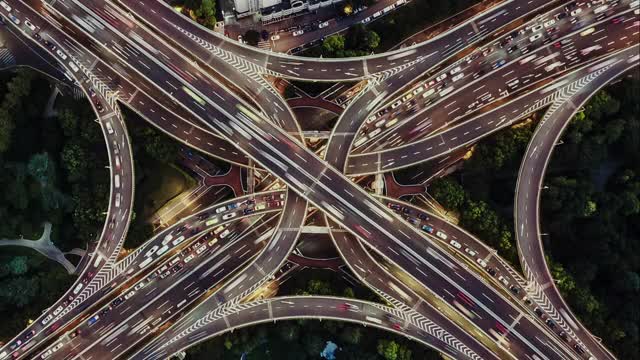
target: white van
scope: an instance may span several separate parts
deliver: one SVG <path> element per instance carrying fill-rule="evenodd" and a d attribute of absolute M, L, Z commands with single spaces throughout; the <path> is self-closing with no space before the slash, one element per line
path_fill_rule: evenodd
<path fill-rule="evenodd" d="M 78 72 L 79 70 L 78 66 L 72 61 L 71 60 L 68 64 L 69 66 L 74 72 Z"/>
<path fill-rule="evenodd" d="M 59 49 L 58 50 L 57 48 L 56 53 L 62 60 L 66 60 L 67 59 L 67 55 Z"/>
<path fill-rule="evenodd" d="M 73 294 L 77 295 L 81 290 L 83 286 L 83 284 L 82 283 L 78 283 L 74 289 L 73 292 Z"/>

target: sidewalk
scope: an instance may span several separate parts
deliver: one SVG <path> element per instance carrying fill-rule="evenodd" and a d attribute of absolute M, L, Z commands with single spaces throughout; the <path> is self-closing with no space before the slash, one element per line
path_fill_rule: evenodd
<path fill-rule="evenodd" d="M 51 242 L 50 237 L 52 224 L 48 222 L 44 222 L 44 231 L 40 238 L 36 240 L 31 240 L 22 238 L 20 239 L 0 239 L 0 246 L 21 246 L 30 248 L 39 252 L 48 258 L 61 264 L 67 271 L 70 275 L 75 273 L 76 269 L 74 265 L 70 261 L 66 259 L 65 254 L 61 251 Z M 81 249 L 73 249 L 70 253 L 82 256 L 84 255 L 85 251 Z"/>

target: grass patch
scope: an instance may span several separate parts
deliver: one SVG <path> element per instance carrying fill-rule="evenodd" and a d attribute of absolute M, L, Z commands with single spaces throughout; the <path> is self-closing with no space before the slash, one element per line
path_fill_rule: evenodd
<path fill-rule="evenodd" d="M 196 181 L 174 165 L 163 163 L 153 159 L 149 159 L 148 167 L 151 171 L 151 175 L 147 176 L 141 181 L 136 193 L 137 212 L 143 219 L 147 219 L 168 202 L 184 191 L 194 186 Z"/>

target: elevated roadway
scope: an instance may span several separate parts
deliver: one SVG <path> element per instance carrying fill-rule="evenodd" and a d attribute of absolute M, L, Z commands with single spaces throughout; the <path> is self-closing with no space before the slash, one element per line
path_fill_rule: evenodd
<path fill-rule="evenodd" d="M 597 358 L 609 358 L 614 356 L 589 331 L 571 311 L 563 299 L 547 266 L 540 229 L 540 216 L 539 212 L 540 196 L 543 186 L 544 174 L 560 136 L 575 114 L 598 90 L 627 70 L 638 66 L 638 46 L 615 57 L 615 62 L 600 76 L 569 97 L 559 99 L 552 104 L 540 122 L 528 146 L 521 165 L 516 186 L 516 193 L 514 209 L 515 230 L 520 260 L 528 282 L 528 291 L 532 293 L 544 293 L 554 309 L 546 315 L 556 320 L 569 333 L 575 333 L 583 343 L 573 345 L 584 347 Z"/>

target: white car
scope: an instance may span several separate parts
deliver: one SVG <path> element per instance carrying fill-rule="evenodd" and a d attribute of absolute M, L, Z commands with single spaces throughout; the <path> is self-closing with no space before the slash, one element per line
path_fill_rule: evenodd
<path fill-rule="evenodd" d="M 303 34 L 304 34 L 304 30 L 299 30 L 295 31 L 291 34 L 295 37 L 299 36 Z"/>
<path fill-rule="evenodd" d="M 486 268 L 487 266 L 487 264 L 485 260 L 480 258 L 479 259 L 478 257 L 477 262 L 482 268 Z"/>
<path fill-rule="evenodd" d="M 577 16 L 578 15 L 582 12 L 582 9 L 580 8 L 578 8 L 570 12 L 570 16 L 573 17 Z"/>
<path fill-rule="evenodd" d="M 319 28 L 321 29 L 327 27 L 329 24 L 329 22 L 327 21 L 324 22 L 319 24 L 318 27 Z"/>
<path fill-rule="evenodd" d="M 53 352 L 55 352 L 60 349 L 63 345 L 63 344 L 64 343 L 60 342 L 57 344 L 52 348 Z"/>
<path fill-rule="evenodd" d="M 145 285 L 144 281 L 139 282 L 134 288 L 134 291 L 137 291 L 143 288 Z"/>
<path fill-rule="evenodd" d="M 465 251 L 469 256 L 474 257 L 477 255 L 477 252 L 469 248 L 465 248 Z"/>
<path fill-rule="evenodd" d="M 216 214 L 222 213 L 223 212 L 227 210 L 227 207 L 225 206 L 223 206 L 216 209 Z"/>
<path fill-rule="evenodd" d="M 130 291 L 129 293 L 124 296 L 125 301 L 126 300 L 132 297 L 135 293 L 134 291 Z"/>
<path fill-rule="evenodd" d="M 12 8 L 5 2 L 4 1 L 0 1 L 0 6 L 2 6 L 7 12 L 11 12 Z"/>
<path fill-rule="evenodd" d="M 154 254 L 159 248 L 159 246 L 157 245 L 154 246 L 143 256 L 148 257 Z"/>
<path fill-rule="evenodd" d="M 67 59 L 67 55 L 64 53 L 59 49 L 58 50 L 57 48 L 56 53 L 61 59 L 65 60 Z"/>
<path fill-rule="evenodd" d="M 196 256 L 192 254 L 188 256 L 184 259 L 184 262 L 187 263 L 194 259 L 195 257 Z"/>
<path fill-rule="evenodd" d="M 366 24 L 370 22 L 372 18 L 370 17 L 368 17 L 366 18 L 361 21 L 362 24 Z"/>
<path fill-rule="evenodd" d="M 60 306 L 54 310 L 53 315 L 56 316 L 63 310 L 63 306 Z"/>
<path fill-rule="evenodd" d="M 48 316 L 43 319 L 41 323 L 44 325 L 45 325 L 50 321 L 53 319 L 53 315 L 49 314 Z"/>
<path fill-rule="evenodd" d="M 24 24 L 32 31 L 36 31 L 36 27 L 28 20 L 25 20 Z"/>
<path fill-rule="evenodd" d="M 402 102 L 403 101 L 400 100 L 396 101 L 396 102 L 392 104 L 391 108 L 394 109 L 396 108 L 402 104 Z"/>
<path fill-rule="evenodd" d="M 551 19 L 547 21 L 543 24 L 545 28 L 548 28 L 554 25 L 557 22 L 553 19 Z"/>
<path fill-rule="evenodd" d="M 451 240 L 449 243 L 454 247 L 457 249 L 461 249 L 462 247 L 462 245 L 458 242 L 455 240 Z"/>
<path fill-rule="evenodd" d="M 109 121 L 106 121 L 105 124 L 105 126 L 107 130 L 108 134 L 113 134 L 114 132 L 112 125 Z"/>
<path fill-rule="evenodd" d="M 448 76 L 446 75 L 448 74 L 444 73 L 440 75 L 436 78 L 436 82 L 437 81 L 439 82 L 443 80 Z"/>
<path fill-rule="evenodd" d="M 231 212 L 233 213 L 230 213 L 223 215 L 222 219 L 225 220 L 227 220 L 235 217 L 238 214 L 235 212 Z"/>
<path fill-rule="evenodd" d="M 457 66 L 457 67 L 453 69 L 450 71 L 450 75 L 453 75 L 461 71 L 462 70 L 460 66 Z"/>
<path fill-rule="evenodd" d="M 537 32 L 543 28 L 543 25 L 536 25 L 532 27 L 531 30 L 533 33 Z"/>
<path fill-rule="evenodd" d="M 449 237 L 446 234 L 440 231 L 437 231 L 436 234 L 436 236 L 444 240 L 445 240 Z"/>
<path fill-rule="evenodd" d="M 499 276 L 498 280 L 503 284 L 506 286 L 510 285 L 509 284 L 509 283 L 506 278 L 502 277 L 504 276 Z"/>
<path fill-rule="evenodd" d="M 529 37 L 529 41 L 532 42 L 533 42 L 541 38 L 542 36 L 542 34 L 536 34 Z"/>
<path fill-rule="evenodd" d="M 278 40 L 280 39 L 280 35 L 273 35 L 272 37 L 271 35 L 271 40 L 274 41 Z"/>
<path fill-rule="evenodd" d="M 243 39 L 242 35 L 238 35 L 237 40 L 239 41 L 237 42 L 244 43 L 243 40 Z"/>

